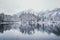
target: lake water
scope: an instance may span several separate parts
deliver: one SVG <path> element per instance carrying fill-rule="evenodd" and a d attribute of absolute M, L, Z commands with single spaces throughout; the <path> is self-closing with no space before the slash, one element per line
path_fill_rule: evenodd
<path fill-rule="evenodd" d="M 0 40 L 60 40 L 60 23 L 46 24 L 26 24 L 28 25 L 25 24 L 21 25 L 17 23 L 13 23 L 15 24 L 0 24 Z"/>

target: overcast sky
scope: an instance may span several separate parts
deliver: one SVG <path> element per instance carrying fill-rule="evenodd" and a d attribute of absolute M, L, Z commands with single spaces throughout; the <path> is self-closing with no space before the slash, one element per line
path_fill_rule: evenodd
<path fill-rule="evenodd" d="M 45 10 L 49 9 L 60 8 L 60 0 L 0 0 L 0 13 L 3 12 L 6 14 L 14 14 L 19 12 L 23 10 L 31 9 L 38 10 Z"/>

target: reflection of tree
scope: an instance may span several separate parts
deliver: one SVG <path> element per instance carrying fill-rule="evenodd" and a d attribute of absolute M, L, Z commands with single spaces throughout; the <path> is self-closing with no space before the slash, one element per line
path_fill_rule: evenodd
<path fill-rule="evenodd" d="M 33 25 L 31 24 L 28 25 L 19 27 L 21 32 L 24 33 L 33 34 L 34 33 L 34 29 L 35 29 Z"/>
<path fill-rule="evenodd" d="M 55 25 L 54 28 L 50 29 L 53 31 L 51 32 L 57 35 L 60 36 L 60 25 Z"/>
<path fill-rule="evenodd" d="M 3 33 L 4 29 L 3 25 L 0 25 L 0 32 Z"/>
<path fill-rule="evenodd" d="M 20 28 L 20 32 L 25 33 L 31 34 L 35 33 L 34 31 L 36 28 L 39 32 L 40 31 L 46 32 L 50 34 L 51 33 L 53 33 L 57 35 L 60 35 L 60 25 L 58 24 L 50 24 L 52 25 L 46 24 L 38 24 L 36 25 L 32 24 L 28 24 L 30 25 L 27 25 L 23 26 L 25 25 L 18 27 Z"/>
<path fill-rule="evenodd" d="M 0 24 L 0 32 L 2 33 L 7 30 L 10 30 L 11 28 L 12 27 L 8 24 L 9 25 Z"/>
<path fill-rule="evenodd" d="M 46 24 L 40 24 L 36 23 L 38 24 L 32 24 L 30 23 L 26 25 L 20 25 L 22 26 L 18 25 L 21 27 L 18 27 L 20 30 L 20 32 L 24 33 L 31 34 L 35 33 L 35 29 L 36 30 L 49 33 L 50 35 L 50 33 L 54 33 L 56 35 L 60 36 L 60 24 L 59 23 L 57 24 L 50 24 L 52 25 Z M 10 30 L 12 25 L 10 24 L 0 24 L 0 32 L 2 33 L 7 30 Z M 18 26 L 17 24 L 16 28 L 17 26 Z M 15 23 L 15 25 L 16 25 L 16 24 Z"/>
<path fill-rule="evenodd" d="M 40 31 L 43 31 L 49 33 L 53 33 L 57 35 L 60 35 L 60 25 L 56 24 L 55 26 L 54 24 L 48 25 L 49 24 L 45 25 L 44 23 L 43 27 L 41 27 L 43 26 L 39 27 Z"/>

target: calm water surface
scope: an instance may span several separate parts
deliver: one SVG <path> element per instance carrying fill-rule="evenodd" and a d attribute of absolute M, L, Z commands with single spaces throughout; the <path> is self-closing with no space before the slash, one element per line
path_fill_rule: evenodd
<path fill-rule="evenodd" d="M 15 24 L 0 24 L 0 40 L 60 40 L 60 23 L 48 24 L 25 24 L 21 25 L 17 23 L 13 23 Z"/>

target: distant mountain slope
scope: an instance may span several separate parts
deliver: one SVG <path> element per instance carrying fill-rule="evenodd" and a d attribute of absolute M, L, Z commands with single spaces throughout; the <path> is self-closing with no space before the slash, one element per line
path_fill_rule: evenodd
<path fill-rule="evenodd" d="M 11 15 L 6 15 L 6 14 L 0 14 L 0 20 L 1 20 L 2 16 L 4 17 L 4 20 L 8 21 L 7 20 L 11 20 L 11 21 L 21 21 L 22 20 L 22 21 L 31 21 L 32 20 L 32 21 L 36 21 L 36 22 L 38 21 L 39 22 L 39 21 L 48 21 L 51 20 L 52 21 L 52 20 L 55 20 L 55 21 L 60 21 L 60 8 L 57 8 L 50 11 L 48 9 L 47 11 L 42 11 L 42 12 L 40 11 L 40 12 L 37 12 L 33 10 L 26 10 L 13 15 L 12 17 Z M 4 15 L 4 16 L 3 15 Z"/>

